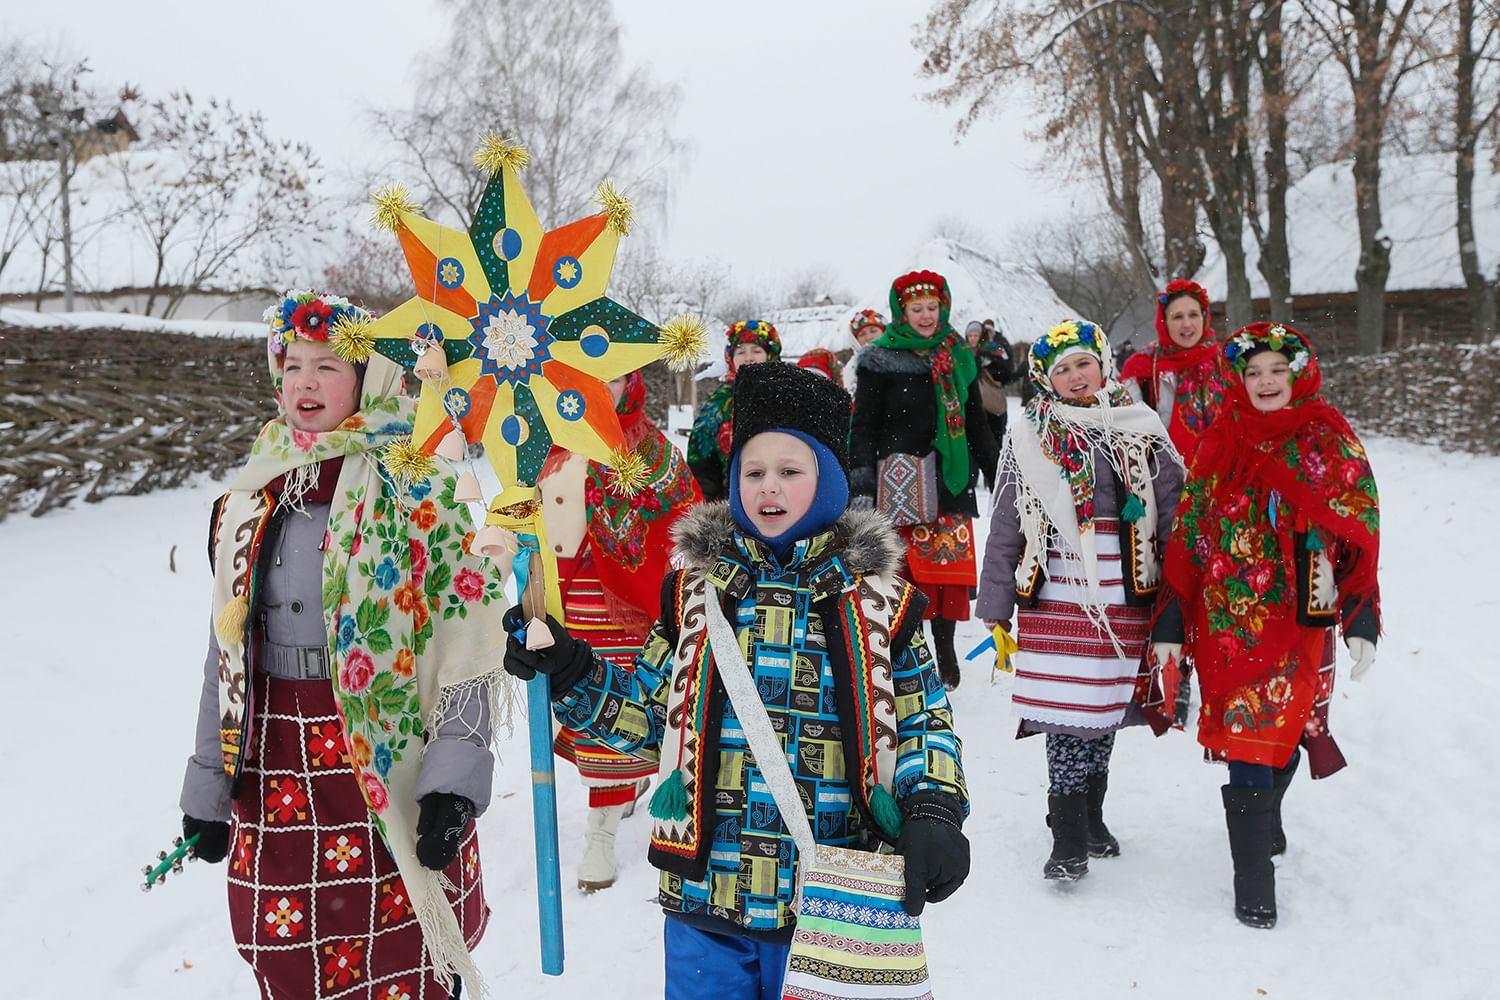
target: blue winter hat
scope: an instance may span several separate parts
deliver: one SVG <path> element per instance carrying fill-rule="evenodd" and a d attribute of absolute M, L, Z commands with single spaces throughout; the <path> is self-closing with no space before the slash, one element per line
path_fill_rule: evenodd
<path fill-rule="evenodd" d="M 792 428 L 767 428 L 761 433 L 773 431 L 787 434 L 807 444 L 815 455 L 818 479 L 813 502 L 801 518 L 779 535 L 768 537 L 757 529 L 741 503 L 739 487 L 739 465 L 742 448 L 736 449 L 730 464 L 728 479 L 728 501 L 732 517 L 741 531 L 769 546 L 779 558 L 784 558 L 796 543 L 831 528 L 846 511 L 849 500 L 849 489 L 847 476 L 838 458 L 825 444 L 806 433 Z"/>

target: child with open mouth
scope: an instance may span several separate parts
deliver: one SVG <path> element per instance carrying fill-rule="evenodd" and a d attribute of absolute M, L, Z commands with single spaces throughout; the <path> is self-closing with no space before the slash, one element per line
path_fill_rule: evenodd
<path fill-rule="evenodd" d="M 505 668 L 520 678 L 548 673 L 560 723 L 627 754 L 658 761 L 649 860 L 662 871 L 658 901 L 665 912 L 666 994 L 672 998 L 781 995 L 782 976 L 817 976 L 827 963 L 802 963 L 791 944 L 798 916 L 793 907 L 804 843 L 871 850 L 882 843 L 902 855 L 905 870 L 886 934 L 902 934 L 925 904 L 949 897 L 967 877 L 970 847 L 961 830 L 967 811 L 967 792 L 951 712 L 922 631 L 923 595 L 900 577 L 902 540 L 880 514 L 848 510 L 847 445 L 850 397 L 837 382 L 791 365 L 771 360 L 743 368 L 737 374 L 728 502 L 701 505 L 681 519 L 674 532 L 679 569 L 666 574 L 660 615 L 632 672 L 622 670 L 551 620 L 554 646 L 533 652 L 517 637 L 521 611 L 512 609 Z M 785 764 L 758 757 L 742 696 L 759 698 L 767 723 L 784 744 Z M 926 966 L 919 942 L 890 975 L 914 988 L 926 980 Z M 725 672 L 748 669 L 754 685 L 726 698 Z M 719 608 L 735 654 L 710 638 Z M 782 814 L 789 798 L 802 815 Z"/>
<path fill-rule="evenodd" d="M 1378 581 L 1379 511 L 1375 480 L 1363 446 L 1343 415 L 1320 395 L 1321 369 L 1306 335 L 1285 324 L 1256 323 L 1239 330 L 1222 348 L 1232 378 L 1223 411 L 1202 441 L 1188 478 L 1166 560 L 1166 590 L 1153 632 L 1155 658 L 1162 663 L 1186 651 L 1195 665 L 1203 700 L 1197 735 L 1208 759 L 1229 763 L 1229 783 L 1221 788 L 1234 868 L 1235 914 L 1246 925 L 1269 929 L 1277 920 L 1273 857 L 1286 850 L 1280 804 L 1305 749 L 1313 779 L 1326 777 L 1346 765 L 1327 723 L 1334 678 L 1333 626 L 1341 624 L 1353 662 L 1351 676 L 1359 681 L 1373 664 L 1380 629 Z"/>

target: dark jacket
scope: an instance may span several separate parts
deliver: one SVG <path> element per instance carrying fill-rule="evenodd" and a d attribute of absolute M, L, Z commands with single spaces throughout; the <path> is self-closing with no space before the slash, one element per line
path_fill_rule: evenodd
<path fill-rule="evenodd" d="M 934 441 L 939 415 L 928 362 L 913 351 L 896 350 L 870 345 L 860 357 L 851 439 L 850 494 L 874 497 L 878 460 L 892 454 L 925 455 L 934 451 Z M 939 508 L 942 513 L 978 515 L 974 487 L 981 473 L 992 487 L 999 449 L 985 414 L 977 381 L 970 386 L 965 415 L 971 469 L 968 487 L 960 494 L 950 493 L 943 483 L 939 458 Z"/>

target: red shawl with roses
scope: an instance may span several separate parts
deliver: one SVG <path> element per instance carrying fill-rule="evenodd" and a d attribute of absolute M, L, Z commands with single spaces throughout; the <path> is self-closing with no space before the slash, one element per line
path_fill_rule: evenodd
<path fill-rule="evenodd" d="M 1306 348 L 1304 367 L 1293 372 L 1291 403 L 1269 415 L 1255 410 L 1241 380 L 1232 380 L 1223 410 L 1204 438 L 1185 485 L 1165 563 L 1166 583 L 1184 611 L 1190 657 L 1198 669 L 1204 706 L 1200 720 L 1199 743 L 1227 759 L 1284 765 L 1299 741 L 1314 700 L 1326 629 L 1298 625 L 1295 546 L 1327 550 L 1334 562 L 1340 601 L 1378 606 L 1379 511 L 1374 476 L 1362 445 L 1343 415 L 1320 396 L 1321 371 L 1306 337 L 1289 327 L 1257 324 L 1238 333 L 1229 346 L 1262 342 L 1273 332 L 1292 348 Z"/>
<path fill-rule="evenodd" d="M 1207 291 L 1195 282 L 1180 279 L 1172 281 L 1159 296 L 1155 324 L 1158 340 L 1132 355 L 1121 368 L 1121 381 L 1133 381 L 1140 386 L 1142 398 L 1152 408 L 1159 409 L 1160 380 L 1167 375 L 1171 377 L 1174 395 L 1168 427 L 1170 439 L 1189 465 L 1202 439 L 1215 419 L 1234 378 L 1224 361 L 1221 344 L 1217 342 L 1211 326 L 1212 314 Z M 1166 321 L 1167 303 L 1184 293 L 1190 295 L 1201 305 L 1204 317 L 1204 333 L 1199 342 L 1190 348 L 1181 347 L 1171 338 Z"/>
<path fill-rule="evenodd" d="M 669 567 L 671 549 L 670 528 L 680 516 L 702 500 L 701 492 L 681 453 L 664 436 L 645 412 L 646 383 L 640 372 L 630 374 L 617 409 L 628 447 L 642 460 L 647 470 L 645 485 L 632 497 L 624 497 L 614 489 L 606 467 L 597 462 L 589 462 L 585 491 L 587 531 L 607 603 L 616 624 L 630 631 L 643 630 L 660 617 L 660 587 Z"/>

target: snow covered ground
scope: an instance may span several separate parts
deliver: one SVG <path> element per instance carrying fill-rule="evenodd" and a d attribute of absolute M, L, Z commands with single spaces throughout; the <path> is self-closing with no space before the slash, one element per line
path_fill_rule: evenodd
<path fill-rule="evenodd" d="M 938 997 L 1481 998 L 1500 992 L 1494 933 L 1500 866 L 1489 840 L 1500 821 L 1493 762 L 1499 750 L 1491 709 L 1500 694 L 1500 663 L 1490 622 L 1500 620 L 1500 589 L 1492 582 L 1500 545 L 1500 459 L 1452 455 L 1380 438 L 1371 447 L 1386 510 L 1382 565 L 1387 633 L 1375 671 L 1364 684 L 1340 683 L 1332 719 L 1351 768 L 1316 786 L 1299 774 L 1285 807 L 1290 848 L 1279 869 L 1280 926 L 1270 933 L 1242 928 L 1232 917 L 1229 856 L 1218 792 L 1223 770 L 1201 763 L 1189 736 L 1129 731 L 1118 740 L 1108 812 L 1125 856 L 1095 862 L 1088 878 L 1069 888 L 1045 882 L 1045 771 L 1040 740 L 1014 741 L 1007 686 L 974 671 L 954 697 L 975 811 L 967 827 L 975 852 L 972 878 L 954 899 L 927 910 L 926 937 Z M 255 989 L 230 940 L 222 868 L 197 864 L 147 896 L 138 891 L 139 870 L 177 832 L 177 791 L 192 734 L 210 591 L 203 536 L 214 483 L 195 489 L 111 501 L 38 519 L 14 517 L 0 525 L 0 623 L 8 723 L 0 731 L 0 800 L 6 807 L 0 854 L 0 927 L 7 998 L 252 997 Z M 567 973 L 558 981 L 538 974 L 525 741 L 519 734 L 506 744 L 494 805 L 481 824 L 492 923 L 477 958 L 498 998 L 660 997 L 662 918 L 653 904 L 655 876 L 645 861 L 645 816 L 625 821 L 620 836 L 621 882 L 591 898 L 566 889 Z M 565 887 L 582 840 L 585 798 L 574 773 L 559 769 Z M 980 637 L 973 623 L 960 632 L 963 653 Z"/>

